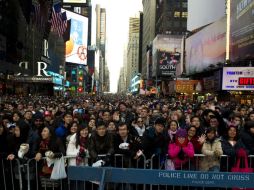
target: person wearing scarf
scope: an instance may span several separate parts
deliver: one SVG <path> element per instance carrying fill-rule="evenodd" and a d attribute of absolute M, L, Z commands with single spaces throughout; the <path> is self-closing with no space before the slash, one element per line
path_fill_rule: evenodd
<path fill-rule="evenodd" d="M 54 129 L 53 129 L 50 127 L 44 127 L 41 133 L 41 139 L 39 143 L 39 149 L 35 157 L 36 162 L 37 161 L 39 161 L 43 158 L 41 157 L 46 157 L 47 162 L 44 161 L 42 165 L 42 172 L 39 174 L 42 176 L 47 176 L 51 174 L 53 167 L 53 159 L 58 158 L 65 155 L 65 149 L 63 144 L 60 138 L 56 138 L 55 136 Z"/>
<path fill-rule="evenodd" d="M 88 149 L 87 145 L 88 141 L 88 128 L 86 124 L 81 124 L 78 129 L 77 133 L 73 134 L 70 138 L 70 141 L 67 147 L 66 155 L 69 156 L 77 156 L 74 158 L 69 159 L 69 165 L 72 166 L 78 166 L 88 164 L 86 163 L 85 162 L 85 158 L 88 154 Z"/>
<path fill-rule="evenodd" d="M 169 144 L 168 149 L 168 154 L 169 156 L 172 160 L 174 164 L 174 166 L 176 170 L 180 169 L 187 169 L 188 164 L 187 164 L 190 158 L 194 157 L 194 149 L 192 143 L 190 142 L 189 141 L 187 137 L 187 131 L 184 129 L 178 129 L 176 133 L 176 135 L 175 142 Z"/>
<path fill-rule="evenodd" d="M 176 133 L 179 128 L 179 123 L 175 120 L 171 120 L 168 126 L 169 126 L 167 132 L 168 134 L 169 144 L 173 142 L 175 142 L 175 137 Z"/>
<path fill-rule="evenodd" d="M 216 137 L 216 129 L 212 127 L 211 127 L 207 129 L 206 134 L 206 140 L 204 144 L 203 145 L 201 152 L 205 155 L 201 160 L 200 165 L 200 169 L 203 171 L 214 171 L 219 172 L 220 168 L 220 157 L 223 153 L 223 152 L 220 139 Z"/>

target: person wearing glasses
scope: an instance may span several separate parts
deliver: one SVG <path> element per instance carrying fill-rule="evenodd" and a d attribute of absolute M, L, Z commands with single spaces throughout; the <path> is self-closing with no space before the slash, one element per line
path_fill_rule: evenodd
<path fill-rule="evenodd" d="M 138 136 L 142 137 L 146 129 L 146 125 L 145 125 L 142 117 L 138 117 L 135 124 L 134 123 L 135 132 L 136 136 Z"/>

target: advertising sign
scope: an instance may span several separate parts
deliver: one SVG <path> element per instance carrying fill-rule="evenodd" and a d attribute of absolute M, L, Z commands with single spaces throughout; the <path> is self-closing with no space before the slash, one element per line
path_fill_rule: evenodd
<path fill-rule="evenodd" d="M 158 52 L 157 57 L 158 61 L 157 68 L 157 76 L 160 77 L 175 77 L 176 69 L 176 65 L 179 61 L 180 57 L 180 53 L 176 53 L 162 52 Z"/>
<path fill-rule="evenodd" d="M 214 65 L 220 62 L 224 62 L 225 61 L 226 51 L 226 17 L 223 17 L 222 19 L 206 27 L 200 31 L 186 39 L 186 70 L 187 74 L 193 74 L 201 72 L 205 69 L 209 67 L 210 65 Z"/>
<path fill-rule="evenodd" d="M 254 50 L 253 52 L 254 46 L 254 0 L 231 0 L 230 15 L 231 15 L 230 20 L 231 20 L 230 29 L 230 34 L 231 38 L 230 45 L 231 46 L 230 53 L 230 60 L 235 61 L 236 59 L 253 58 L 254 58 Z"/>
<path fill-rule="evenodd" d="M 233 90 L 238 91 L 247 90 L 251 91 L 254 90 L 254 67 L 224 67 L 223 70 L 223 75 L 222 90 Z"/>
<path fill-rule="evenodd" d="M 62 9 L 62 11 L 66 11 L 67 17 L 67 19 L 71 19 L 70 39 L 66 43 L 66 52 L 65 56 L 66 58 L 66 62 L 81 64 L 86 65 L 87 63 L 87 50 L 88 30 L 88 18 L 85 17 L 67 10 Z"/>
<path fill-rule="evenodd" d="M 175 77 L 176 69 L 176 64 L 179 63 L 180 59 L 181 46 L 182 42 L 182 36 L 176 35 L 157 35 L 155 39 L 153 41 L 153 49 L 152 54 L 153 58 L 152 75 L 154 77 Z"/>
<path fill-rule="evenodd" d="M 201 81 L 197 80 L 176 80 L 176 86 L 175 91 L 178 93 L 186 93 L 201 92 L 202 90 L 202 86 Z"/>

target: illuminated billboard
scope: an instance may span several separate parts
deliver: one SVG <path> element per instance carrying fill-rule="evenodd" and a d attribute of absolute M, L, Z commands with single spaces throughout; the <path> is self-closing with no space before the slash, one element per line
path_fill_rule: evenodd
<path fill-rule="evenodd" d="M 63 3 L 86 3 L 88 1 L 84 0 L 63 0 Z"/>
<path fill-rule="evenodd" d="M 224 62 L 225 61 L 226 51 L 226 17 L 223 17 L 222 19 L 206 27 L 205 28 L 186 39 L 186 70 L 187 74 L 192 74 L 199 73 L 203 71 L 211 65 L 214 65 L 220 62 Z"/>
<path fill-rule="evenodd" d="M 152 56 L 153 54 L 152 71 L 152 77 L 171 77 L 175 77 L 176 70 L 176 66 L 179 62 L 181 58 L 180 51 L 181 53 L 182 38 L 184 37 L 177 35 L 157 35 L 155 39 L 153 41 L 153 51 Z"/>
<path fill-rule="evenodd" d="M 66 48 L 65 57 L 66 57 L 65 61 L 67 62 L 79 64 L 87 65 L 87 50 L 88 30 L 88 18 L 72 12 L 62 9 L 62 11 L 66 11 L 67 17 L 67 19 L 71 19 L 70 37 L 69 41 L 66 42 Z"/>
<path fill-rule="evenodd" d="M 224 67 L 223 70 L 223 75 L 222 90 L 232 90 L 236 91 L 245 90 L 250 91 L 254 90 L 254 67 Z"/>
<path fill-rule="evenodd" d="M 254 50 L 253 52 L 254 44 L 254 11 L 254 0 L 231 0 L 230 10 L 230 18 L 231 22 L 230 27 L 230 35 L 231 39 L 230 44 L 231 49 L 230 50 L 230 60 L 235 61 L 238 59 L 242 60 L 246 58 L 254 58 Z"/>

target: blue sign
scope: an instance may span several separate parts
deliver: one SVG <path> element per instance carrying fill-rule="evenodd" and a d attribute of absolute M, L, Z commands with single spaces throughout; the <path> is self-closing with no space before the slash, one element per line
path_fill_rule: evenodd
<path fill-rule="evenodd" d="M 58 85 L 62 85 L 62 79 L 61 78 L 53 77 L 53 83 Z"/>
<path fill-rule="evenodd" d="M 143 169 L 121 168 L 108 168 L 80 167 L 70 166 L 68 169 L 68 174 L 69 180 L 73 180 L 88 181 L 92 180 L 101 181 L 102 177 L 104 179 L 104 183 L 106 182 L 123 183 L 142 184 L 165 185 L 184 186 L 207 187 L 226 187 L 231 188 L 235 187 L 242 188 L 254 188 L 254 173 L 240 173 L 218 172 L 212 172 L 190 171 L 180 171 L 154 170 Z"/>

